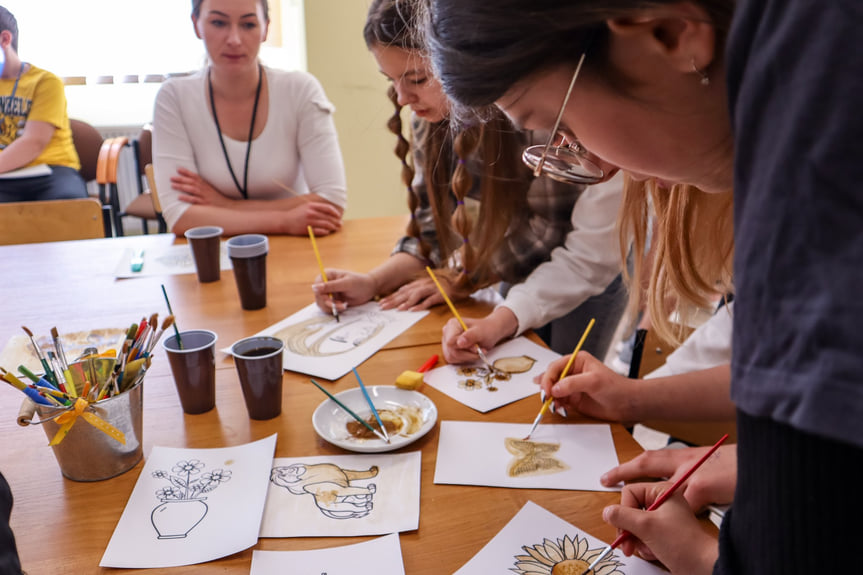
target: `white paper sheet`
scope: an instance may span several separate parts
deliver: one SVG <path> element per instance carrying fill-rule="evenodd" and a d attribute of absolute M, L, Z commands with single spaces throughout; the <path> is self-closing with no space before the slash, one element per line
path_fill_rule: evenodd
<path fill-rule="evenodd" d="M 509 374 L 510 380 L 501 380 L 481 362 L 468 365 L 445 365 L 430 371 L 423 377 L 426 383 L 464 404 L 480 412 L 484 413 L 539 392 L 539 386 L 533 382 L 535 376 L 543 374 L 550 362 L 560 357 L 560 354 L 539 345 L 522 336 L 500 345 L 486 354 L 489 360 L 496 368 L 504 366 L 502 371 Z"/>
<path fill-rule="evenodd" d="M 608 544 L 595 538 L 529 500 L 506 526 L 476 555 L 458 571 L 455 575 L 487 575 L 493 573 L 514 573 L 518 575 L 550 575 L 554 572 L 581 574 Z M 668 574 L 664 570 L 636 557 L 628 558 L 615 549 L 598 564 L 595 571 L 596 575 L 655 575 Z"/>
<path fill-rule="evenodd" d="M 537 488 L 600 491 L 616 491 L 620 488 L 605 488 L 599 481 L 600 476 L 619 464 L 610 428 L 607 424 L 540 424 L 527 442 L 521 441 L 530 430 L 531 424 L 514 424 L 486 422 L 445 421 L 441 423 L 434 483 L 529 488 Z"/>
<path fill-rule="evenodd" d="M 374 535 L 413 530 L 419 528 L 421 453 L 417 451 L 399 454 L 324 456 L 274 459 L 260 537 L 349 536 Z"/>
<path fill-rule="evenodd" d="M 342 311 L 339 322 L 329 313 L 323 312 L 313 303 L 294 314 L 256 334 L 274 336 L 286 342 L 283 357 L 284 369 L 330 380 L 338 379 L 359 365 L 426 315 L 428 311 L 413 312 L 390 310 L 381 310 L 378 302 L 371 302 Z M 375 385 L 377 382 L 363 381 L 367 385 Z M 220 350 L 230 354 L 230 347 Z"/>
<path fill-rule="evenodd" d="M 60 325 L 60 335 L 65 355 L 70 363 L 81 354 L 87 347 L 96 347 L 101 353 L 111 349 L 121 349 L 126 335 L 127 328 L 104 328 L 72 332 L 64 332 Z M 23 365 L 31 371 L 38 374 L 44 374 L 44 369 L 33 347 L 29 336 L 22 334 L 12 336 L 0 353 L 0 365 L 14 373 L 19 373 L 19 366 Z M 55 349 L 50 333 L 34 333 L 34 339 L 44 354 Z"/>
<path fill-rule="evenodd" d="M 369 541 L 356 544 L 332 548 L 303 551 L 253 551 L 250 575 L 286 575 L 290 574 L 327 575 L 405 575 L 398 534 L 392 534 Z"/>
<path fill-rule="evenodd" d="M 145 250 L 141 272 L 131 272 L 131 259 L 135 250 L 131 248 L 125 250 L 116 267 L 114 273 L 116 278 L 130 278 L 159 275 L 172 275 L 196 273 L 194 258 L 191 251 L 191 247 L 187 244 L 177 244 Z M 225 241 L 220 242 L 220 270 L 232 270 L 231 261 L 227 254 Z"/>
<path fill-rule="evenodd" d="M 153 447 L 100 563 L 104 567 L 143 568 L 168 567 L 194 564 L 212 560 L 244 550 L 256 544 L 265 502 L 268 482 L 276 441 L 276 434 L 258 441 L 233 447 L 210 449 L 190 449 Z"/>
<path fill-rule="evenodd" d="M 31 178 L 51 175 L 54 171 L 46 164 L 37 164 L 39 165 L 29 166 L 0 174 L 0 179 L 8 179 Z"/>

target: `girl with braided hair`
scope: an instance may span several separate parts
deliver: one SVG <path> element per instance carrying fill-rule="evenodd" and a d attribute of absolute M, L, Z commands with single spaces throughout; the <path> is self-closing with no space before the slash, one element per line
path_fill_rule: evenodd
<path fill-rule="evenodd" d="M 597 326 L 586 346 L 594 353 L 604 355 L 625 306 L 625 295 L 619 278 L 619 252 L 615 221 L 622 193 L 617 182 L 590 187 L 538 178 L 519 160 L 524 147 L 544 141 L 545 135 L 519 131 L 499 112 L 490 111 L 486 122 L 455 126 L 449 122 L 448 103 L 415 36 L 416 0 L 373 0 L 363 35 L 383 74 L 392 82 L 388 94 L 396 109 L 387 126 L 397 137 L 396 154 L 402 162 L 402 180 L 407 189 L 411 218 L 405 236 L 399 240 L 390 258 L 368 273 L 327 269 L 328 282 L 314 284 L 318 305 L 329 312 L 331 292 L 340 310 L 381 296 L 384 309 L 424 309 L 444 301 L 424 271 L 426 265 L 433 267 L 452 299 L 464 298 L 477 290 L 500 282 L 512 287 L 504 303 L 483 319 L 466 319 L 480 346 L 487 350 L 506 337 L 549 324 L 545 335 L 552 348 L 563 353 L 571 349 L 590 317 L 597 317 Z M 474 346 L 462 348 L 444 340 L 444 355 L 449 362 L 466 362 L 476 358 Z M 406 137 L 400 114 L 404 105 L 412 108 L 410 134 Z"/>

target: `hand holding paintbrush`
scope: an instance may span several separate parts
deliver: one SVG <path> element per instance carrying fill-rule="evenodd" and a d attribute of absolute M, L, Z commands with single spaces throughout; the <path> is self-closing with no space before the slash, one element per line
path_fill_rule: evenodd
<path fill-rule="evenodd" d="M 315 236 L 312 227 L 308 225 L 307 229 L 313 249 L 320 270 L 321 278 L 325 284 L 328 280 L 316 242 Z M 335 300 L 332 294 L 330 294 L 331 308 L 332 314 L 338 323 L 340 319 L 336 306 Z"/>
<path fill-rule="evenodd" d="M 465 332 L 469 329 L 461 317 L 448 295 L 439 282 L 436 276 L 430 267 L 426 265 L 426 270 L 453 314 Z M 476 350 L 478 355 L 485 365 L 494 373 L 498 371 L 490 362 L 480 346 L 477 343 Z"/>
<path fill-rule="evenodd" d="M 558 380 L 559 381 L 566 377 L 577 354 L 580 350 L 595 322 L 593 317 L 588 324 L 579 341 L 576 346 Z M 553 401 L 553 397 L 549 392 L 549 396 L 545 401 L 542 406 L 540 411 L 536 417 L 528 434 L 523 440 L 528 440 L 537 427 L 543 416 L 547 411 Z"/>

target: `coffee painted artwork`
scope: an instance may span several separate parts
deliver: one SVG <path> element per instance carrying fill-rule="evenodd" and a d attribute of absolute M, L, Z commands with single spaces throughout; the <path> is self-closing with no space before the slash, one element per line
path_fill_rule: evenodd
<path fill-rule="evenodd" d="M 283 357 L 284 369 L 330 380 L 338 379 L 359 365 L 427 315 L 428 311 L 416 312 L 389 310 L 382 310 L 376 301 L 346 309 L 340 313 L 339 321 L 313 304 L 306 307 L 255 335 L 268 335 L 276 337 L 286 342 Z M 375 382 L 366 382 L 371 385 Z"/>
<path fill-rule="evenodd" d="M 534 381 L 535 377 L 542 374 L 550 362 L 560 357 L 557 353 L 533 342 L 525 337 L 518 337 L 494 348 L 486 354 L 491 364 L 487 365 L 480 361 L 463 365 L 445 365 L 427 372 L 424 379 L 426 383 L 466 405 L 480 412 L 484 413 L 539 392 L 539 387 Z"/>

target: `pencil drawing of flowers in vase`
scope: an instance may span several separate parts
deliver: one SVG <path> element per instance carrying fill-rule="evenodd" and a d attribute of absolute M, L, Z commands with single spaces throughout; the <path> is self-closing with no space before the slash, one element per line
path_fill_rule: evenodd
<path fill-rule="evenodd" d="M 205 464 L 199 460 L 194 459 L 186 461 L 180 461 L 174 465 L 170 474 L 161 470 L 153 471 L 152 476 L 157 479 L 166 479 L 171 485 L 159 489 L 154 493 L 161 502 L 151 513 L 151 522 L 158 535 L 158 539 L 176 539 L 185 538 L 206 516 L 208 508 L 203 495 L 214 490 L 222 483 L 230 480 L 232 472 L 228 470 L 216 469 L 202 474 Z"/>

